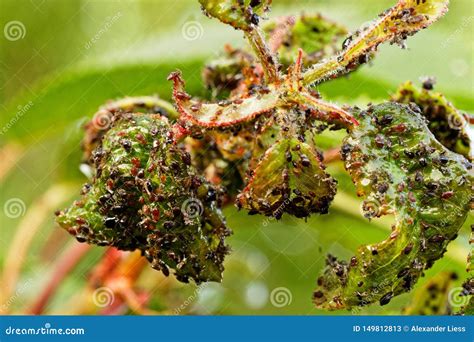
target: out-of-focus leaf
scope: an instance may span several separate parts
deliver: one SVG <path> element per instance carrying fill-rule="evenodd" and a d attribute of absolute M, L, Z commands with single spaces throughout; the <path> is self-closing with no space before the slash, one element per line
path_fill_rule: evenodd
<path fill-rule="evenodd" d="M 451 306 L 448 299 L 452 284 L 457 277 L 455 273 L 445 271 L 437 274 L 431 278 L 422 286 L 415 291 L 409 305 L 403 309 L 403 314 L 408 315 L 447 315 L 451 313 Z"/>
<path fill-rule="evenodd" d="M 339 41 L 348 33 L 345 27 L 327 19 L 320 14 L 313 14 L 307 13 L 299 16 L 285 16 L 272 20 L 264 25 L 263 28 L 267 36 L 271 50 L 278 53 L 279 59 L 283 66 L 287 67 L 295 61 L 298 55 L 298 51 L 301 47 L 304 53 L 303 58 L 303 62 L 305 66 L 313 64 L 337 52 L 340 48 Z"/>
<path fill-rule="evenodd" d="M 432 91 L 433 84 L 431 80 L 426 80 L 422 90 L 416 87 L 409 81 L 401 85 L 392 97 L 392 101 L 409 104 L 413 103 L 417 105 L 428 122 L 428 126 L 431 132 L 435 135 L 436 139 L 449 149 L 466 157 L 471 160 L 473 159 L 474 133 L 470 128 L 469 123 L 462 113 L 451 104 L 442 93 Z"/>
<path fill-rule="evenodd" d="M 43 138 L 56 135 L 61 132 L 74 120 L 85 116 L 90 117 L 102 105 L 107 101 L 128 96 L 157 95 L 167 100 L 171 99 L 172 87 L 166 79 L 170 72 L 179 68 L 189 77 L 189 86 L 195 88 L 199 94 L 200 84 L 199 76 L 202 63 L 195 61 L 189 61 L 180 63 L 172 62 L 156 64 L 139 64 L 112 66 L 107 70 L 89 69 L 84 69 L 67 72 L 56 80 L 44 80 L 34 87 L 34 93 L 23 94 L 12 100 L 0 114 L 0 127 L 8 127 L 0 139 L 15 139 L 26 143 L 34 141 L 39 137 Z M 28 104 L 28 109 L 19 112 L 18 106 L 24 107 Z"/>

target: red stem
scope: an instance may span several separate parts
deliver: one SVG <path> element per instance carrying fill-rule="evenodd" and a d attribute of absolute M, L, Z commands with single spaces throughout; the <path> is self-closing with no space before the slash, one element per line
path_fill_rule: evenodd
<path fill-rule="evenodd" d="M 58 288 L 62 281 L 76 266 L 79 262 L 87 253 L 91 249 L 91 245 L 74 242 L 63 254 L 59 260 L 48 283 L 30 309 L 28 313 L 35 315 L 38 315 L 43 313 L 47 304 Z"/>

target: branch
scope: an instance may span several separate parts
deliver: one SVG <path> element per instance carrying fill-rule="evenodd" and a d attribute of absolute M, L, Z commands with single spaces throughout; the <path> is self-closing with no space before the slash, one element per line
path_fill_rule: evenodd
<path fill-rule="evenodd" d="M 260 62 L 262 66 L 267 84 L 273 83 L 277 83 L 279 81 L 280 77 L 278 69 L 278 62 L 276 58 L 269 48 L 263 36 L 263 33 L 258 26 L 252 26 L 250 30 L 245 32 L 245 34 L 252 48 Z"/>
<path fill-rule="evenodd" d="M 351 36 L 346 39 L 346 47 L 339 54 L 320 63 L 315 65 L 305 73 L 303 83 L 307 85 L 321 82 L 329 78 L 334 78 L 351 71 L 355 69 L 360 65 L 366 63 L 377 49 L 378 45 L 387 41 L 398 44 L 404 47 L 404 40 L 408 37 L 427 27 L 436 21 L 447 12 L 449 0 L 399 0 L 396 5 L 383 13 L 370 26 L 360 28 L 355 34 L 356 37 Z"/>

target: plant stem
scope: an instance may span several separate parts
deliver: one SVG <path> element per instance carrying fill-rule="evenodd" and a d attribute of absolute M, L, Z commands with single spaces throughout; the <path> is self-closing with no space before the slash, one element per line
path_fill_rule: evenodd
<path fill-rule="evenodd" d="M 337 57 L 333 57 L 315 65 L 315 66 L 307 71 L 303 75 L 303 81 L 302 81 L 304 85 L 310 85 L 314 83 L 318 83 L 330 77 L 331 75 L 338 76 L 340 72 L 335 72 L 341 68 L 340 64 L 337 59 Z"/>
<path fill-rule="evenodd" d="M 263 33 L 258 26 L 253 26 L 251 30 L 244 32 L 252 48 L 260 62 L 264 71 L 267 84 L 274 83 L 278 82 L 280 78 L 278 68 L 278 62 L 275 56 L 271 52 L 264 38 Z"/>
<path fill-rule="evenodd" d="M 320 82 L 328 78 L 338 76 L 353 71 L 359 66 L 367 62 L 380 44 L 387 42 L 397 43 L 403 47 L 403 43 L 407 36 L 412 35 L 422 29 L 426 28 L 445 14 L 447 10 L 449 0 L 430 0 L 419 2 L 399 0 L 395 5 L 383 13 L 368 26 L 364 26 L 359 29 L 357 35 L 348 37 L 348 43 L 345 47 L 339 54 L 320 63 L 309 69 L 304 75 L 304 85 L 309 85 Z M 416 12 L 416 15 L 411 16 L 411 12 Z"/>

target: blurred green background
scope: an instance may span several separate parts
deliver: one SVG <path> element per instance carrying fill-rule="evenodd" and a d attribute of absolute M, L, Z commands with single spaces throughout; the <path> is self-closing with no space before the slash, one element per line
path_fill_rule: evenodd
<path fill-rule="evenodd" d="M 191 94 L 205 94 L 199 73 L 204 62 L 217 56 L 226 42 L 238 47 L 244 44 L 242 34 L 202 15 L 197 0 L 82 1 L 78 0 L 2 0 L 0 6 L 0 27 L 4 29 L 0 38 L 0 190 L 0 230 L 0 264 L 3 280 L 14 281 L 13 290 L 0 301 L 8 301 L 9 312 L 24 313 L 48 281 L 58 256 L 73 240 L 54 224 L 54 209 L 65 206 L 78 195 L 81 185 L 87 179 L 79 172 L 81 125 L 107 100 L 130 95 L 158 94 L 168 100 L 172 89 L 165 76 L 175 69 L 182 69 Z M 388 235 L 390 220 L 377 220 L 370 223 L 361 216 L 352 185 L 339 162 L 328 167 L 339 182 L 338 195 L 329 215 L 303 220 L 287 217 L 278 222 L 236 212 L 235 208 L 225 208 L 229 225 L 235 233 L 229 240 L 234 252 L 227 258 L 223 284 L 209 284 L 197 292 L 194 285 L 185 286 L 175 283 L 164 293 L 161 282 L 170 282 L 149 269 L 141 276 L 139 285 L 154 293 L 151 306 L 174 308 L 189 300 L 186 312 L 204 314 L 346 314 L 347 312 L 329 313 L 313 309 L 311 297 L 318 274 L 323 267 L 325 255 L 329 252 L 347 259 L 359 245 L 380 241 Z M 339 103 L 362 104 L 386 100 L 401 82 L 432 74 L 438 78 L 436 89 L 442 92 L 460 109 L 474 113 L 473 42 L 474 5 L 471 0 L 452 0 L 449 13 L 439 22 L 408 40 L 408 51 L 394 46 L 382 46 L 372 66 L 366 66 L 350 76 L 322 86 L 318 89 L 328 99 Z M 291 1 L 275 0 L 271 16 L 319 12 L 353 30 L 393 4 L 395 0 L 335 0 Z M 89 271 L 102 255 L 104 248 L 95 247 L 76 269 L 67 276 L 45 313 L 69 313 L 70 300 L 85 286 Z M 456 241 L 451 243 L 445 258 L 437 262 L 417 286 L 430 276 L 444 270 L 455 270 L 462 279 L 465 275 L 465 260 L 469 250 L 468 228 L 474 221 L 471 216 Z M 411 293 L 396 297 L 388 306 L 367 308 L 352 314 L 396 314 L 410 299 Z M 7 259 L 23 258 L 18 279 L 6 279 L 10 271 Z M 281 286 L 289 299 L 282 306 L 269 299 Z M 10 22 L 19 22 L 19 37 L 5 29 Z M 18 214 L 6 213 L 6 205 L 17 203 Z M 325 142 L 337 142 L 341 135 L 333 134 Z M 186 31 L 193 22 L 197 32 Z"/>

